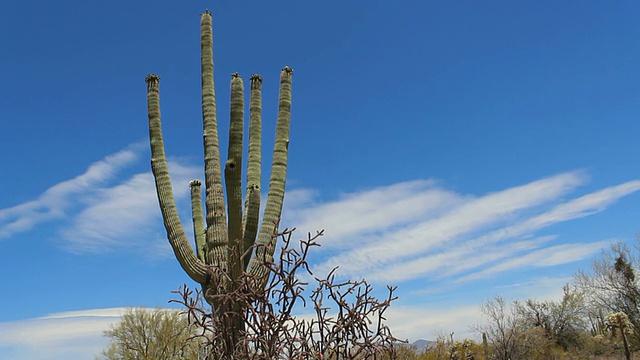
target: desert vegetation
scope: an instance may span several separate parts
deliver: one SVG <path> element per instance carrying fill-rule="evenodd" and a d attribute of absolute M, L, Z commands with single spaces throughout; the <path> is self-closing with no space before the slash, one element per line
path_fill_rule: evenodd
<path fill-rule="evenodd" d="M 476 338 L 457 341 L 441 336 L 424 349 L 408 347 L 397 351 L 399 359 L 439 359 L 443 360 L 464 359 L 494 359 L 498 360 L 521 359 L 637 359 L 640 348 L 640 335 L 636 330 L 640 324 L 638 304 L 640 300 L 640 288 L 635 276 L 640 263 L 640 245 L 632 249 L 621 243 L 615 243 L 597 259 L 593 263 L 590 268 L 580 270 L 574 277 L 573 281 L 562 288 L 562 297 L 555 301 L 530 299 L 508 302 L 498 294 L 479 305 L 485 321 L 479 325 L 472 325 Z"/>
<path fill-rule="evenodd" d="M 471 327 L 477 336 L 472 339 L 456 339 L 452 336 L 439 335 L 424 348 L 412 346 L 393 336 L 385 321 L 385 312 L 396 298 L 391 287 L 388 298 L 379 300 L 371 296 L 372 288 L 366 281 L 337 282 L 333 275 L 315 279 L 316 287 L 304 295 L 309 284 L 300 279 L 311 274 L 306 259 L 322 232 L 294 244 L 290 230 L 281 235 L 283 245 L 270 269 L 271 274 L 265 292 L 248 296 L 248 291 L 226 294 L 223 301 L 239 302 L 246 311 L 240 314 L 246 325 L 247 332 L 232 358 L 263 359 L 269 358 L 378 359 L 478 360 L 539 359 L 637 359 L 640 342 L 636 329 L 639 318 L 631 310 L 640 293 L 635 277 L 640 258 L 640 248 L 631 249 L 618 242 L 593 262 L 591 268 L 578 271 L 572 283 L 563 286 L 561 299 L 543 301 L 532 299 L 508 302 L 498 294 L 479 305 L 485 321 Z M 189 329 L 189 336 L 180 335 L 185 347 L 178 349 L 190 349 L 195 343 L 200 350 L 198 359 L 224 359 L 224 342 L 228 333 L 227 325 L 204 307 L 201 291 L 189 289 L 185 286 L 175 292 L 179 298 L 172 300 L 183 306 L 180 329 Z M 121 339 L 118 331 L 112 330 L 106 334 L 114 340 L 105 354 L 113 353 Z M 308 305 L 314 312 L 306 313 L 297 305 Z M 604 278 L 609 279 L 596 288 L 593 283 Z M 145 358 L 141 357 L 107 357 L 111 359 Z M 122 322 L 131 323 L 131 313 Z M 159 332 L 148 326 L 148 331 Z"/>

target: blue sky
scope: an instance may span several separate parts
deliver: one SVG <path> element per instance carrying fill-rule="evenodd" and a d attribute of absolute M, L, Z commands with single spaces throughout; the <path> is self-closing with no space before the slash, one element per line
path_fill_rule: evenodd
<path fill-rule="evenodd" d="M 557 297 L 566 282 L 613 241 L 632 243 L 640 227 L 640 175 L 637 169 L 638 150 L 640 5 L 636 2 L 494 1 L 490 2 L 364 1 L 191 2 L 151 1 L 97 3 L 70 1 L 5 2 L 0 7 L 0 115 L 3 124 L 0 133 L 0 284 L 0 357 L 12 359 L 90 359 L 106 342 L 99 335 L 128 306 L 165 307 L 172 291 L 188 280 L 171 253 L 164 234 L 150 173 L 144 76 L 149 73 L 160 74 L 163 125 L 174 185 L 186 228 L 190 228 L 187 198 L 188 180 L 202 177 L 199 48 L 199 14 L 208 8 L 213 12 L 215 74 L 222 147 L 226 138 L 230 73 L 263 75 L 264 153 L 270 152 L 274 130 L 279 70 L 286 64 L 294 68 L 291 146 L 284 224 L 299 228 L 298 237 L 325 228 L 324 246 L 311 255 L 318 276 L 338 264 L 343 277 L 365 277 L 381 290 L 388 284 L 400 286 L 389 320 L 399 337 L 432 339 L 437 332 L 469 333 L 468 326 L 478 321 L 478 304 L 496 293 L 514 299 Z"/>

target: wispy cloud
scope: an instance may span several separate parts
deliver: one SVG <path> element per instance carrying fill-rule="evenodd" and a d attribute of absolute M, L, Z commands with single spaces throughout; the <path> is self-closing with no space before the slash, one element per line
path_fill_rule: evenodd
<path fill-rule="evenodd" d="M 375 282 L 395 283 L 419 278 L 440 279 L 450 278 L 457 283 L 527 267 L 550 267 L 584 259 L 596 253 L 606 244 L 601 241 L 576 244 L 569 243 L 559 234 L 538 234 L 540 230 L 552 225 L 602 212 L 621 198 L 640 190 L 640 179 L 575 196 L 570 194 L 590 180 L 584 172 L 572 171 L 532 181 L 526 184 L 483 195 L 459 193 L 448 189 L 442 183 L 427 179 L 403 182 L 344 194 L 334 200 L 325 200 L 318 189 L 292 189 L 286 197 L 283 225 L 294 226 L 303 231 L 314 231 L 321 227 L 327 229 L 322 248 L 314 253 L 316 273 L 323 274 L 340 265 L 339 275 L 347 277 L 365 277 Z M 58 240 L 71 252 L 101 252 L 115 250 L 139 251 L 153 245 L 165 256 L 170 253 L 160 219 L 152 177 L 146 166 L 143 171 L 138 160 L 146 157 L 146 147 L 136 144 L 91 165 L 83 175 L 53 186 L 35 200 L 6 209 L 0 209 L 0 236 L 5 238 L 29 230 L 46 221 L 56 220 Z M 200 167 L 187 165 L 184 161 L 172 160 L 170 164 L 175 193 L 185 219 L 189 219 L 187 181 L 202 174 Z M 188 232 L 191 226 L 185 221 L 185 228 Z"/>
<path fill-rule="evenodd" d="M 570 193 L 589 181 L 582 171 L 564 173 L 534 181 L 527 184 L 480 196 L 456 193 L 439 186 L 436 182 L 427 180 L 406 182 L 345 195 L 337 200 L 326 203 L 317 201 L 318 195 L 306 196 L 307 202 L 297 200 L 295 206 L 286 207 L 285 216 L 290 223 L 302 224 L 297 228 L 307 231 L 312 226 L 320 226 L 326 229 L 325 247 L 315 268 L 321 274 L 336 266 L 340 267 L 339 273 L 346 277 L 365 277 L 371 281 L 395 283 L 425 277 L 432 279 L 455 277 L 458 282 L 490 276 L 505 271 L 532 266 L 548 267 L 581 260 L 598 252 L 608 241 L 600 241 L 584 244 L 564 244 L 561 236 L 555 235 L 535 236 L 538 231 L 551 225 L 599 213 L 623 197 L 640 190 L 640 181 L 632 181 L 571 198 Z"/>
<path fill-rule="evenodd" d="M 608 240 L 589 243 L 562 244 L 532 251 L 522 255 L 516 255 L 509 258 L 504 258 L 500 263 L 457 279 L 458 283 L 481 278 L 485 278 L 498 273 L 529 267 L 546 267 L 559 265 L 578 261 L 588 257 L 600 251 L 612 242 Z"/>
<path fill-rule="evenodd" d="M 148 151 L 147 147 L 140 144 L 134 144 L 93 164 L 82 174 L 74 178 L 55 185 L 48 189 L 35 200 L 4 209 L 0 209 L 0 238 L 8 238 L 23 232 L 34 230 L 39 226 L 49 222 L 48 227 L 54 229 L 54 240 L 70 252 L 79 253 L 121 250 L 140 251 L 151 247 L 156 251 L 144 251 L 154 257 L 163 257 L 171 252 L 166 240 L 158 207 L 153 178 L 147 166 Z M 188 181 L 199 176 L 201 172 L 200 168 L 174 159 L 168 162 L 173 181 L 175 196 L 179 205 L 188 211 Z M 191 226 L 185 224 L 186 231 L 190 231 Z M 189 218 L 189 212 L 184 213 Z"/>
<path fill-rule="evenodd" d="M 103 331 L 108 329 L 110 325 L 117 323 L 125 308 L 111 308 L 53 314 L 43 317 L 19 321 L 0 323 L 0 354 L 11 353 L 11 358 L 16 360 L 37 359 L 43 360 L 54 359 L 86 359 L 98 354 L 109 340 L 103 337 Z"/>
<path fill-rule="evenodd" d="M 92 358 L 100 353 L 108 343 L 108 339 L 103 336 L 103 332 L 119 322 L 126 308 L 107 308 L 59 313 L 32 319 L 0 323 L 0 354 L 10 353 L 13 360 L 56 360 L 60 359 L 75 360 Z M 417 336 L 425 338 L 433 338 L 434 332 L 439 330 L 466 329 L 469 324 L 478 321 L 480 317 L 477 306 L 472 306 L 446 310 L 436 307 L 392 306 L 385 315 L 389 319 L 388 324 L 396 336 L 415 340 Z M 302 319 L 313 316 L 298 315 Z M 425 329 L 429 329 L 430 333 L 425 333 Z"/>
<path fill-rule="evenodd" d="M 388 325 L 396 337 L 413 341 L 419 338 L 428 339 L 434 339 L 439 335 L 444 334 L 449 335 L 450 331 L 455 330 L 456 339 L 470 338 L 474 338 L 478 335 L 469 330 L 469 326 L 481 321 L 481 316 L 478 305 L 471 305 L 453 308 L 449 306 L 444 307 L 432 306 L 392 306 L 384 315 L 389 319 Z"/>
<path fill-rule="evenodd" d="M 152 243 L 166 245 L 164 249 L 169 250 L 162 228 L 161 217 L 157 202 L 153 177 L 150 172 L 136 174 L 114 186 L 97 189 L 83 199 L 85 207 L 74 215 L 69 225 L 62 229 L 60 233 L 65 241 L 67 248 L 74 252 L 101 252 L 116 248 L 140 249 L 148 246 Z M 172 161 L 169 165 L 173 178 L 175 198 L 183 202 L 188 198 L 189 190 L 187 185 L 189 180 L 195 178 L 199 173 L 199 168 L 188 166 Z M 190 227 L 187 222 L 184 227 L 189 231 Z"/>
<path fill-rule="evenodd" d="M 49 188 L 35 200 L 0 210 L 0 238 L 7 238 L 15 234 L 29 230 L 44 222 L 65 217 L 67 210 L 73 205 L 72 198 L 100 186 L 115 176 L 119 170 L 136 161 L 141 151 L 141 144 L 135 144 L 91 165 L 84 173 L 72 179 L 57 184 Z"/>
<path fill-rule="evenodd" d="M 432 218 L 459 205 L 464 201 L 465 197 L 438 187 L 433 180 L 416 180 L 380 187 L 357 193 L 346 194 L 337 200 L 323 203 L 315 200 L 319 194 L 315 191 L 296 191 L 291 196 L 287 192 L 285 220 L 297 228 L 305 231 L 316 230 L 318 226 L 326 226 L 330 235 L 322 242 L 325 247 L 345 247 L 344 239 L 365 236 L 376 232 L 385 231 L 400 226 Z"/>

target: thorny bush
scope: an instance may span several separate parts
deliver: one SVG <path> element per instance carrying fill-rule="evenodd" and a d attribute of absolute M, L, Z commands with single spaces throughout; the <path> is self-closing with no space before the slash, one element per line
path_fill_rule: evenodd
<path fill-rule="evenodd" d="M 215 295 L 217 304 L 235 304 L 221 308 L 238 309 L 245 329 L 239 342 L 231 350 L 227 335 L 232 333 L 233 322 L 227 319 L 237 318 L 236 313 L 219 314 L 204 306 L 203 293 L 199 290 L 193 291 L 185 285 L 172 293 L 178 293 L 181 299 L 169 301 L 183 305 L 190 321 L 199 329 L 195 337 L 201 337 L 205 346 L 203 359 L 394 359 L 396 345 L 400 340 L 393 336 L 385 321 L 384 313 L 397 297 L 393 295 L 395 288 L 388 286 L 388 296 L 382 301 L 372 295 L 373 287 L 363 279 L 337 282 L 334 269 L 324 278 L 315 278 L 317 286 L 307 297 L 305 293 L 309 282 L 302 280 L 314 277 L 308 266 L 307 258 L 310 249 L 319 245 L 317 239 L 324 233 L 308 234 L 307 240 L 301 240 L 297 248 L 292 245 L 292 230 L 285 229 L 282 233 L 275 235 L 273 241 L 281 238 L 283 243 L 276 261 L 264 263 L 272 270 L 265 290 L 255 290 L 255 279 L 247 273 L 243 274 L 231 292 Z M 299 304 L 306 308 L 309 301 L 314 310 L 310 315 L 294 315 L 294 310 L 300 310 Z"/>

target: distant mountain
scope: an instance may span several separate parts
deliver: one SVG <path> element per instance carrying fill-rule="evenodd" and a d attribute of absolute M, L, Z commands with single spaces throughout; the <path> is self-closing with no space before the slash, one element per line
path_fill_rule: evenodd
<path fill-rule="evenodd" d="M 423 339 L 419 339 L 411 343 L 402 343 L 401 346 L 412 346 L 416 348 L 419 352 L 421 352 L 428 348 L 435 346 L 436 342 Z"/>
<path fill-rule="evenodd" d="M 419 351 L 422 351 L 435 345 L 437 343 L 434 341 L 432 341 L 421 339 L 414 341 L 411 345 L 416 347 Z"/>

